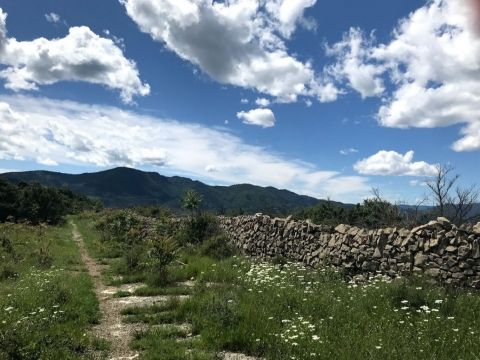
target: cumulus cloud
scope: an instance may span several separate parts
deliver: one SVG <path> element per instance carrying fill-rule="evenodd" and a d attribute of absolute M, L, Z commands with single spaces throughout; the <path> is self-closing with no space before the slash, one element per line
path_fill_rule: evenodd
<path fill-rule="evenodd" d="M 335 65 L 329 67 L 328 70 L 337 81 L 347 81 L 350 87 L 360 93 L 363 98 L 381 95 L 385 90 L 383 82 L 380 76 L 383 71 L 382 67 L 376 64 L 369 64 L 368 60 L 371 56 L 369 46 L 370 42 L 366 41 L 362 33 L 359 29 L 352 28 L 349 33 L 345 35 L 342 41 L 327 49 L 327 54 L 336 57 L 337 61 Z"/>
<path fill-rule="evenodd" d="M 0 96 L 0 160 L 17 160 L 40 161 L 47 159 L 59 164 L 78 165 L 152 167 L 160 168 L 163 173 L 181 174 L 216 184 L 250 183 L 263 186 L 273 186 L 319 197 L 330 197 L 344 201 L 356 201 L 369 191 L 368 179 L 361 176 L 345 176 L 338 172 L 321 170 L 311 164 L 281 156 L 261 147 L 250 145 L 228 132 L 192 123 L 184 123 L 145 115 L 116 108 L 21 96 Z"/>
<path fill-rule="evenodd" d="M 315 74 L 310 62 L 306 61 L 302 62 L 289 53 L 285 42 L 295 29 L 295 25 L 302 16 L 305 9 L 316 4 L 314 0 L 277 0 L 266 2 L 262 0 L 237 0 L 221 2 L 215 2 L 208 0 L 120 0 L 125 7 L 127 13 L 139 27 L 143 31 L 185 60 L 197 66 L 212 78 L 221 83 L 252 89 L 276 98 L 282 102 L 295 102 L 299 96 L 317 97 L 322 102 L 334 101 L 338 95 L 333 84 L 323 76 Z"/>
<path fill-rule="evenodd" d="M 270 104 L 270 100 L 269 100 L 265 98 L 257 98 L 255 102 L 256 104 L 257 105 L 263 107 L 268 107 Z"/>
<path fill-rule="evenodd" d="M 363 96 L 380 95 L 384 90 L 383 81 L 388 81 L 393 90 L 384 94 L 384 103 L 378 111 L 378 120 L 381 125 L 388 127 L 408 128 L 415 127 L 429 128 L 449 126 L 456 124 L 466 124 L 461 131 L 461 138 L 452 145 L 454 151 L 469 151 L 480 150 L 480 65 L 480 41 L 478 1 L 450 0 L 430 0 L 427 4 L 400 21 L 394 32 L 391 41 L 384 44 L 375 44 L 373 37 L 365 36 L 359 29 L 352 29 L 343 41 L 333 46 L 331 53 L 338 56 L 338 63 L 330 67 L 330 71 L 338 77 L 342 76 L 348 80 L 350 85 Z"/>
<path fill-rule="evenodd" d="M 237 113 L 237 118 L 243 121 L 243 123 L 251 125 L 255 125 L 260 126 L 264 128 L 273 127 L 275 124 L 276 120 L 273 112 L 269 109 L 261 108 L 257 108 L 259 109 L 254 109 L 247 112 L 242 111 Z"/>
<path fill-rule="evenodd" d="M 414 162 L 413 159 L 414 155 L 414 151 L 409 151 L 404 154 L 401 154 L 394 151 L 387 151 L 383 150 L 365 159 L 359 161 L 354 165 L 354 169 L 361 174 L 366 175 L 397 176 L 433 176 L 436 172 L 436 166 L 423 161 Z"/>
<path fill-rule="evenodd" d="M 299 23 L 308 29 L 313 29 L 316 27 L 316 23 L 310 19 L 303 18 L 304 10 L 315 5 L 318 0 L 272 0 L 266 2 L 266 9 L 273 17 L 276 20 L 278 28 L 282 35 L 288 38 L 292 35 L 296 28 L 297 23 Z"/>
<path fill-rule="evenodd" d="M 38 85 L 48 85 L 63 81 L 83 81 L 95 84 L 99 84 L 111 89 L 120 91 L 121 99 L 126 103 L 131 103 L 134 96 L 144 96 L 149 94 L 150 90 L 149 85 L 141 82 L 136 64 L 132 60 L 126 59 L 121 49 L 110 39 L 102 38 L 84 26 L 70 28 L 68 35 L 62 38 L 52 39 L 39 38 L 31 41 L 18 41 L 14 38 L 8 38 L 6 31 L 6 15 L 0 8 L 0 64 L 5 65 L 0 72 L 0 78 L 5 79 L 5 87 L 14 91 L 27 90 L 38 90 Z"/>

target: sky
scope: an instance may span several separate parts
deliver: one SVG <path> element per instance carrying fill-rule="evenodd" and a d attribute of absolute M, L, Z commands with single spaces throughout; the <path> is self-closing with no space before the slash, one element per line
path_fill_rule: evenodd
<path fill-rule="evenodd" d="M 0 172 L 38 170 L 80 173 L 127 166 L 171 176 L 185 176 L 211 184 L 226 185 L 244 183 L 281 188 L 316 197 L 355 203 L 369 196 L 374 186 L 390 201 L 414 203 L 428 193 L 424 183 L 434 174 L 437 163 L 453 165 L 463 185 L 473 185 L 480 176 L 480 0 L 361 0 L 228 0 L 221 1 L 195 0 L 0 0 Z"/>

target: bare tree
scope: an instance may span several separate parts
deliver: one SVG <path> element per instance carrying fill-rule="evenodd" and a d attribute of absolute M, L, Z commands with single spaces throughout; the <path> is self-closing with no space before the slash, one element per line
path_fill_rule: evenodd
<path fill-rule="evenodd" d="M 441 165 L 439 163 L 436 167 L 436 172 L 433 178 L 426 180 L 426 184 L 431 190 L 433 194 L 434 200 L 438 208 L 440 216 L 445 216 L 446 210 L 448 204 L 451 199 L 449 194 L 452 188 L 458 179 L 460 175 L 451 175 L 453 168 L 451 165 Z"/>
<path fill-rule="evenodd" d="M 468 216 L 471 212 L 475 204 L 478 200 L 480 196 L 479 189 L 473 184 L 470 188 L 463 188 L 457 187 L 455 191 L 455 198 L 451 200 L 452 207 L 454 211 L 454 222 L 461 224 L 466 220 L 468 220 Z"/>

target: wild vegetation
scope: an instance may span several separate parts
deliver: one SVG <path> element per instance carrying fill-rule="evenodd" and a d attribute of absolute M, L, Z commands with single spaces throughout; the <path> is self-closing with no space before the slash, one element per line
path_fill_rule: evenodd
<path fill-rule="evenodd" d="M 146 359 L 215 359 L 221 351 L 235 352 L 268 359 L 356 359 L 360 358 L 379 359 L 436 359 L 469 358 L 480 352 L 480 346 L 476 340 L 480 323 L 480 298 L 476 293 L 458 289 L 449 289 L 435 286 L 419 277 L 396 279 L 378 276 L 357 283 L 340 271 L 326 266 L 314 269 L 291 263 L 281 258 L 268 262 L 243 257 L 230 247 L 227 239 L 212 222 L 200 228 L 196 220 L 205 214 L 199 211 L 201 200 L 190 193 L 184 204 L 190 211 L 190 217 L 179 230 L 173 219 L 168 217 L 155 220 L 156 227 L 147 220 L 123 220 L 119 223 L 130 225 L 120 232 L 114 227 L 115 239 L 122 244 L 130 244 L 137 235 L 132 238 L 128 234 L 156 234 L 157 244 L 164 243 L 155 257 L 165 260 L 158 263 L 159 267 L 145 266 L 127 267 L 127 252 L 119 259 L 114 260 L 106 276 L 113 282 L 147 282 L 145 286 L 131 293 L 118 293 L 117 296 L 148 296 L 169 295 L 171 300 L 152 306 L 131 307 L 123 310 L 124 322 L 147 324 L 151 329 L 137 334 L 131 344 Z M 81 229 L 97 256 L 115 256 L 118 244 L 87 220 L 80 220 Z M 148 263 L 151 241 L 140 241 L 142 251 L 135 252 Z M 129 211 L 115 214 L 123 219 L 139 216 Z M 150 281 L 152 274 L 162 274 L 163 281 Z M 187 241 L 185 234 L 192 234 L 192 241 Z"/>
<path fill-rule="evenodd" d="M 469 222 L 473 223 L 478 216 L 477 209 L 480 196 L 480 190 L 475 184 L 468 187 L 457 186 L 460 175 L 453 175 L 453 167 L 446 165 L 437 165 L 435 176 L 425 180 L 424 184 L 429 191 L 415 205 L 407 205 L 400 203 L 393 203 L 385 199 L 378 188 L 372 188 L 372 195 L 361 203 L 354 206 L 348 206 L 330 201 L 322 202 L 316 205 L 297 211 L 294 216 L 297 219 L 309 219 L 315 223 L 335 226 L 342 223 L 365 228 L 400 227 L 413 227 L 423 224 L 440 216 L 449 218 L 454 223 L 459 226 Z M 429 207 L 424 205 L 433 204 Z"/>
<path fill-rule="evenodd" d="M 100 344 L 88 335 L 88 328 L 99 321 L 98 301 L 92 291 L 91 279 L 84 271 L 76 246 L 72 239 L 70 225 L 63 225 L 58 227 L 40 226 L 33 226 L 22 224 L 5 223 L 0 225 L 0 359 L 91 359 L 91 351 Z"/>
<path fill-rule="evenodd" d="M 111 295 L 118 300 L 160 298 L 155 302 L 133 303 L 121 309 L 123 323 L 141 325 L 131 340 L 130 347 L 144 359 L 218 359 L 223 352 L 239 353 L 265 359 L 432 359 L 473 358 L 480 353 L 478 338 L 480 326 L 480 297 L 474 291 L 436 286 L 419 277 L 392 279 L 381 275 L 357 278 L 325 264 L 315 269 L 292 263 L 283 258 L 275 258 L 268 262 L 243 256 L 231 245 L 227 236 L 220 230 L 215 217 L 201 210 L 203 198 L 194 192 L 187 192 L 182 203 L 189 217 L 180 221 L 164 209 L 148 208 L 83 212 L 70 218 L 78 228 L 92 257 L 105 265 L 102 281 L 117 286 L 135 283 L 131 290 L 120 290 Z M 75 359 L 108 356 L 109 343 L 91 336 L 90 326 L 102 321 L 90 278 L 84 270 L 76 245 L 73 241 L 71 223 L 51 227 L 6 223 L 0 226 L 0 357 L 17 359 L 56 358 Z M 379 203 L 378 199 L 365 203 L 364 219 L 373 225 L 385 220 L 387 204 Z M 390 216 L 394 219 L 397 214 L 393 208 Z"/>
<path fill-rule="evenodd" d="M 99 201 L 92 200 L 84 196 L 73 193 L 70 189 L 66 189 L 48 188 L 36 183 L 29 184 L 25 183 L 14 184 L 0 179 L 0 223 L 8 219 L 19 222 L 28 222 L 32 224 L 48 223 L 49 224 L 57 224 L 63 220 L 66 215 L 80 212 L 89 209 L 100 209 L 102 206 Z"/>

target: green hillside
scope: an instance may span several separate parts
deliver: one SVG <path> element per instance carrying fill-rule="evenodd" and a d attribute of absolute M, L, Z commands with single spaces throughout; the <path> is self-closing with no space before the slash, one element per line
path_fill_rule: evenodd
<path fill-rule="evenodd" d="M 273 214 L 287 214 L 299 209 L 317 204 L 320 200 L 311 197 L 299 195 L 286 190 L 281 190 L 271 187 L 262 187 L 246 184 L 242 184 L 230 186 L 210 186 L 198 181 L 176 176 L 172 177 L 163 176 L 155 172 L 147 172 L 122 167 L 94 173 L 87 173 L 75 175 L 45 171 L 32 171 L 1 174 L 0 177 L 15 182 L 37 182 L 45 186 L 58 187 L 66 187 L 77 193 L 100 199 L 108 207 L 128 207 L 140 205 L 164 205 L 174 209 L 180 209 L 180 199 L 187 189 L 193 189 L 203 196 L 203 204 L 205 209 L 224 213 L 250 213 L 261 212 Z"/>

